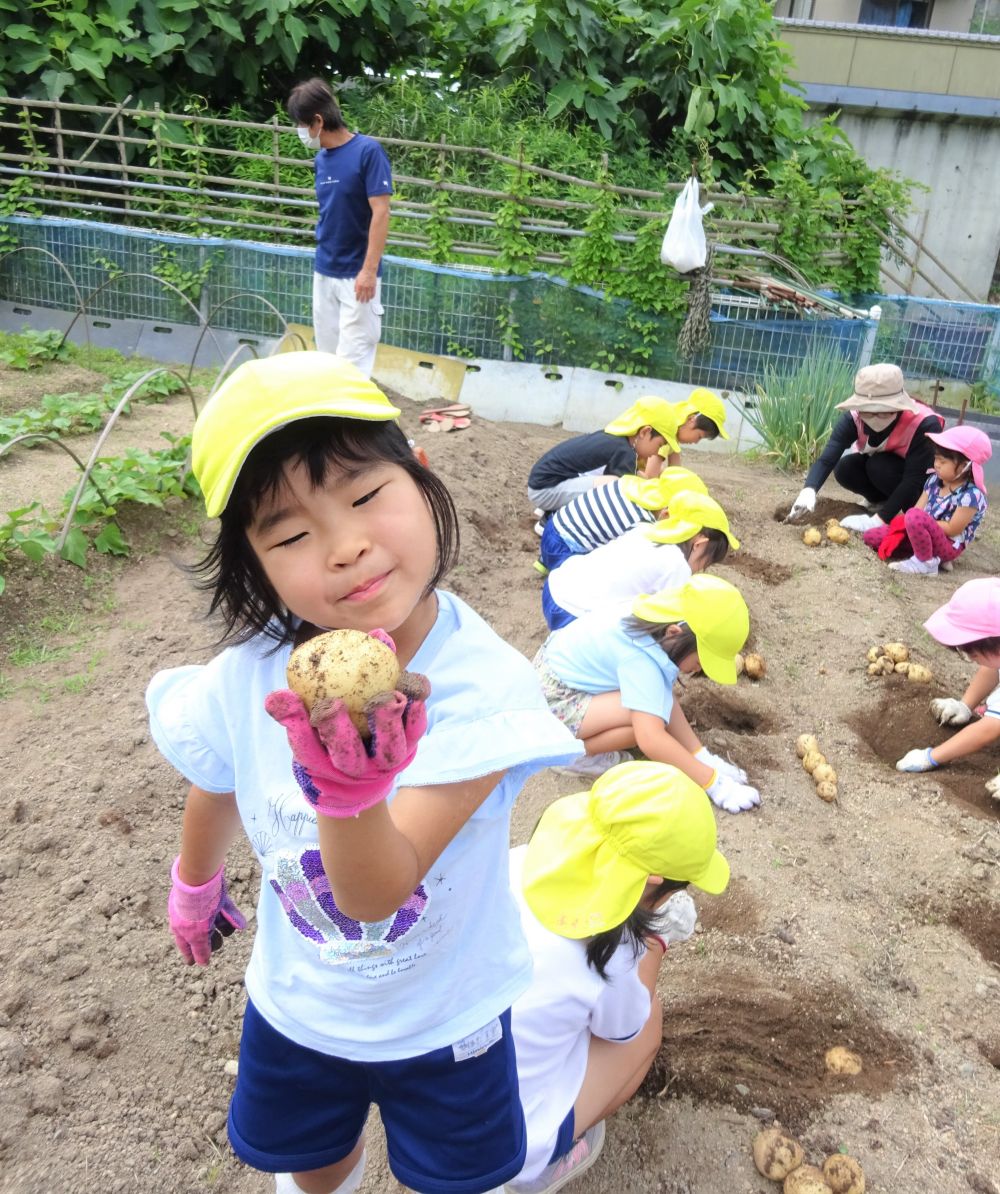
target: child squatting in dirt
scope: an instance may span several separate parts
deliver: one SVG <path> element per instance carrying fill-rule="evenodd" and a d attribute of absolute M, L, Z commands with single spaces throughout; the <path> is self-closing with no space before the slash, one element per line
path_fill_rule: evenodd
<path fill-rule="evenodd" d="M 912 749 L 897 762 L 896 769 L 903 772 L 928 771 L 987 748 L 1000 740 L 1000 578 L 981 578 L 967 582 L 924 623 L 925 629 L 940 643 L 954 649 L 977 665 L 978 669 L 961 698 L 937 698 L 931 702 L 931 713 L 940 724 L 964 728 L 939 746 Z M 1000 774 L 985 785 L 993 799 L 1000 801 L 1000 779 Z M 976 720 L 976 710 L 984 703 L 982 718 Z"/>
<path fill-rule="evenodd" d="M 733 814 L 758 806 L 761 798 L 740 767 L 710 752 L 696 737 L 673 693 L 679 674 L 693 675 L 700 671 L 719 684 L 736 684 L 736 657 L 749 635 L 749 615 L 745 602 L 734 586 L 719 578 L 700 573 L 679 589 L 637 597 L 625 618 L 620 608 L 591 612 L 549 635 L 533 659 L 552 712 L 584 743 L 588 755 L 571 765 L 574 773 L 598 775 L 629 757 L 622 753 L 637 746 L 648 759 L 673 765 L 700 785 L 716 805 Z"/>
<path fill-rule="evenodd" d="M 714 815 L 699 786 L 673 767 L 653 762 L 629 762 L 610 769 L 588 790 L 556 800 L 544 812 L 528 845 L 510 851 L 511 883 L 533 959 L 532 985 L 514 1004 L 512 1022 L 528 1141 L 525 1167 L 508 1189 L 517 1194 L 555 1190 L 593 1165 L 604 1142 L 604 1120 L 634 1095 L 657 1055 L 663 1031 L 663 1012 L 656 990 L 657 974 L 669 944 L 686 940 L 694 930 L 697 912 L 685 889 L 689 883 L 715 895 L 728 885 L 729 866 L 717 847 Z"/>
<path fill-rule="evenodd" d="M 391 1172 L 411 1190 L 476 1194 L 498 1190 L 524 1166 L 525 1135 L 510 1027 L 510 1006 L 530 983 L 531 963 L 508 878 L 509 812 L 526 778 L 542 767 L 575 759 L 580 744 L 549 712 L 529 663 L 459 599 L 437 587 L 456 555 L 458 528 L 454 504 L 440 480 L 417 461 L 396 421 L 399 411 L 355 366 L 326 353 L 297 352 L 241 364 L 207 403 L 194 427 L 192 461 L 210 516 L 221 518 L 216 542 L 198 570 L 225 627 L 226 649 L 206 665 L 168 669 L 154 676 L 147 693 L 152 734 L 160 750 L 190 783 L 168 905 L 169 924 L 185 962 L 205 965 L 224 935 L 246 923 L 226 893 L 223 862 L 242 826 L 262 871 L 236 1085 L 228 1117 L 229 1137 L 239 1159 L 275 1176 L 277 1194 L 354 1194 L 363 1180 L 365 1124 L 372 1101 L 380 1106 Z M 314 727 L 299 697 L 285 687 L 291 648 L 322 629 L 391 632 L 400 663 L 414 674 L 367 709 L 372 740 L 367 748 L 342 701 L 333 701 Z"/>

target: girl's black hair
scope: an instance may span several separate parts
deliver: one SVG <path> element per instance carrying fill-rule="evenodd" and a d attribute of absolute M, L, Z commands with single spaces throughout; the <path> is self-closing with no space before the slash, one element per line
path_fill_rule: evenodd
<path fill-rule="evenodd" d="M 713 439 L 718 437 L 719 433 L 719 428 L 715 421 L 706 415 L 700 413 L 696 415 L 694 423 L 694 428 L 706 433 L 706 438 Z"/>
<path fill-rule="evenodd" d="M 308 126 L 318 114 L 323 120 L 323 131 L 329 132 L 346 127 L 339 107 L 331 89 L 325 81 L 319 78 L 313 78 L 296 85 L 291 91 L 286 104 L 286 109 L 291 119 L 295 124 Z"/>
<path fill-rule="evenodd" d="M 587 962 L 605 982 L 608 978 L 606 968 L 616 950 L 625 942 L 629 942 L 633 950 L 633 956 L 637 958 L 641 953 L 644 940 L 650 933 L 657 914 L 653 906 L 671 892 L 686 889 L 688 882 L 664 879 L 644 902 L 637 906 L 622 924 L 597 934 L 588 940 L 586 950 Z"/>
<path fill-rule="evenodd" d="M 427 504 L 434 521 L 438 550 L 437 561 L 426 592 L 437 586 L 459 557 L 459 523 L 454 503 L 442 480 L 417 460 L 404 434 L 394 422 L 367 422 L 361 420 L 322 416 L 298 420 L 265 437 L 252 449 L 242 467 L 232 493 L 221 516 L 217 538 L 209 553 L 189 570 L 198 578 L 198 588 L 211 594 L 210 614 L 221 613 L 225 629 L 219 645 L 243 643 L 261 634 L 274 640 L 274 649 L 295 640 L 296 617 L 282 605 L 267 578 L 246 534 L 260 503 L 273 497 L 284 483 L 286 466 L 303 464 L 315 489 L 323 486 L 332 471 L 383 462 L 398 465 L 411 477 Z"/>
<path fill-rule="evenodd" d="M 969 457 L 958 451 L 939 446 L 935 443 L 933 455 L 944 459 L 957 466 L 966 466 L 967 471 L 969 471 L 970 461 Z"/>
<path fill-rule="evenodd" d="M 692 629 L 684 622 L 673 623 L 651 622 L 633 615 L 622 618 L 622 624 L 628 636 L 637 638 L 647 635 L 653 638 L 672 662 L 679 666 L 690 655 L 697 652 L 697 639 Z M 671 625 L 678 625 L 682 627 L 679 634 L 668 636 L 667 631 Z"/>
<path fill-rule="evenodd" d="M 1000 653 L 1000 636 L 991 636 L 964 643 L 958 644 L 950 649 L 969 653 L 974 651 L 986 654 L 996 654 Z"/>
<path fill-rule="evenodd" d="M 689 560 L 694 548 L 695 540 L 699 535 L 705 536 L 708 540 L 707 552 L 708 556 L 706 567 L 722 562 L 726 558 L 729 548 L 729 540 L 723 531 L 713 528 L 703 527 L 696 535 L 678 545 L 685 559 Z"/>

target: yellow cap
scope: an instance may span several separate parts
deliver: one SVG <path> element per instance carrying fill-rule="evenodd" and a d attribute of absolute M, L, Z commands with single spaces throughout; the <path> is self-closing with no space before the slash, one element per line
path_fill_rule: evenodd
<path fill-rule="evenodd" d="M 667 517 L 649 526 L 646 531 L 648 537 L 658 543 L 676 544 L 687 541 L 704 528 L 716 529 L 724 533 L 732 550 L 738 550 L 740 543 L 730 531 L 728 519 L 722 507 L 713 499 L 706 494 L 688 491 L 683 491 L 674 495 L 668 503 L 669 510 Z"/>
<path fill-rule="evenodd" d="M 624 476 L 620 479 L 620 489 L 626 499 L 645 508 L 658 511 L 668 507 L 674 495 L 682 491 L 689 491 L 707 494 L 707 487 L 699 477 L 688 469 L 677 467 L 669 467 L 663 469 L 657 478 L 646 478 L 631 474 Z"/>
<path fill-rule="evenodd" d="M 203 492 L 208 517 L 216 517 L 224 510 L 240 471 L 252 449 L 269 434 L 293 422 L 319 415 L 373 421 L 394 421 L 400 413 L 373 382 L 350 362 L 328 353 L 303 351 L 250 361 L 239 366 L 208 401 L 195 423 L 192 441 L 192 468 Z"/>
<path fill-rule="evenodd" d="M 735 656 L 744 645 L 749 634 L 749 614 L 745 601 L 735 587 L 721 578 L 705 574 L 697 574 L 681 588 L 637 597 L 632 606 L 632 615 L 653 623 L 685 622 L 696 637 L 698 654 L 702 669 L 709 678 L 720 684 L 736 684 Z"/>
<path fill-rule="evenodd" d="M 709 418 L 716 424 L 721 438 L 729 440 L 731 436 L 725 431 L 726 409 L 723 400 L 713 392 L 703 387 L 694 389 L 687 399 L 676 405 L 679 415 L 678 428 L 693 414 L 702 414 Z M 658 451 L 664 457 L 669 456 L 671 449 L 666 445 Z"/>
<path fill-rule="evenodd" d="M 676 452 L 678 448 L 676 434 L 678 426 L 687 417 L 686 413 L 678 417 L 679 404 L 672 404 L 661 398 L 654 396 L 645 396 L 639 398 L 626 410 L 609 423 L 603 430 L 608 434 L 628 437 L 636 434 L 644 426 L 650 426 L 667 441 L 665 449 Z"/>
<path fill-rule="evenodd" d="M 555 934 L 577 940 L 621 925 L 637 907 L 649 875 L 690 883 L 714 895 L 724 890 L 729 880 L 729 864 L 716 848 L 717 830 L 711 803 L 703 790 L 675 766 L 647 761 L 623 763 L 608 770 L 586 791 L 558 799 L 546 809 L 527 848 L 522 877 L 524 898 L 537 919 Z"/>

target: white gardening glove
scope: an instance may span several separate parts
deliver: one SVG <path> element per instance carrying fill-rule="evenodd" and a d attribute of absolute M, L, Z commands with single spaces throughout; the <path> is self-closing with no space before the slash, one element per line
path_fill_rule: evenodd
<path fill-rule="evenodd" d="M 986 782 L 984 786 L 987 792 L 994 801 L 1000 802 L 1000 773 L 992 779 Z"/>
<path fill-rule="evenodd" d="M 688 940 L 694 932 L 697 919 L 697 911 L 692 897 L 685 891 L 675 891 L 656 911 L 654 917 L 650 924 L 650 932 L 662 938 L 669 944 L 679 943 Z"/>
<path fill-rule="evenodd" d="M 715 781 L 705 790 L 714 804 L 725 811 L 735 814 L 760 805 L 761 799 L 759 792 L 751 786 L 738 782 L 723 774 L 717 774 Z"/>
<path fill-rule="evenodd" d="M 840 520 L 840 525 L 849 530 L 863 533 L 876 527 L 884 525 L 883 520 L 879 517 L 875 515 L 868 515 L 860 514 L 846 517 Z"/>
<path fill-rule="evenodd" d="M 720 774 L 728 777 L 741 784 L 746 784 L 748 777 L 746 772 L 735 764 L 711 752 L 704 745 L 695 753 L 694 758 L 715 770 Z"/>
<path fill-rule="evenodd" d="M 972 720 L 973 712 L 963 701 L 951 698 L 938 698 L 931 701 L 930 706 L 932 714 L 940 725 L 964 726 Z"/>
<path fill-rule="evenodd" d="M 911 750 L 896 763 L 896 770 L 901 772 L 916 773 L 930 771 L 940 766 L 931 758 L 933 748 L 916 748 Z"/>
<path fill-rule="evenodd" d="M 795 500 L 786 518 L 787 522 L 805 513 L 810 513 L 814 511 L 816 502 L 816 490 L 810 487 L 804 487 Z"/>

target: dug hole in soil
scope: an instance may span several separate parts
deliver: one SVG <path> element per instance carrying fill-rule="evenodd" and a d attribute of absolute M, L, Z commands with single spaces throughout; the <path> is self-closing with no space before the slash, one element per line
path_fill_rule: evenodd
<path fill-rule="evenodd" d="M 679 698 L 707 745 L 745 766 L 764 796 L 761 810 L 718 818 L 720 846 L 732 865 L 731 888 L 718 898 L 694 892 L 701 921 L 691 942 L 671 948 L 661 971 L 664 1045 L 640 1093 L 610 1121 L 604 1154 L 572 1187 L 582 1194 L 761 1194 L 779 1189 L 754 1170 L 749 1145 L 760 1126 L 777 1121 L 797 1132 L 814 1164 L 839 1148 L 860 1159 L 874 1193 L 1000 1194 L 1000 984 L 996 937 L 1000 835 L 997 817 L 975 791 L 992 761 L 911 777 L 892 770 L 904 750 L 936 741 L 927 687 L 869 680 L 864 655 L 872 643 L 905 640 L 936 675 L 932 691 L 960 696 L 970 668 L 922 634 L 921 623 L 964 580 L 998 571 L 998 539 L 990 524 L 950 577 L 896 578 L 857 542 L 810 551 L 797 528 L 774 520 L 802 485 L 765 465 L 697 450 L 683 454 L 728 511 L 744 547 L 715 570 L 740 587 L 751 609 L 753 648 L 767 659 L 766 678 L 723 690 L 701 677 L 686 681 Z M 209 531 L 191 504 L 178 502 L 165 514 L 144 511 L 125 520 L 134 555 L 126 562 L 95 561 L 85 574 L 66 565 L 14 566 L 0 604 L 2 639 L 0 899 L 0 1191 L 27 1194 L 69 1191 L 264 1194 L 274 1182 L 236 1162 L 226 1145 L 225 1118 L 235 1065 L 259 872 L 247 843 L 235 845 L 226 868 L 232 897 L 251 918 L 251 932 L 230 938 L 206 970 L 182 966 L 166 926 L 165 902 L 186 787 L 148 738 L 142 692 L 153 671 L 210 658 L 218 628 L 203 622 L 204 601 L 178 566 L 203 554 Z M 399 397 L 405 430 L 425 447 L 454 496 L 462 521 L 462 559 L 447 582 L 529 658 L 543 639 L 532 517 L 523 487 L 529 466 L 562 432 L 475 419 L 468 430 L 423 439 L 416 404 Z M 582 785 L 548 771 L 532 780 L 514 811 L 513 841 L 523 842 L 546 804 Z M 795 754 L 795 737 L 812 731 L 839 775 L 839 802 L 823 804 Z M 17 458 L 17 492 L 64 491 L 55 451 L 44 448 Z M 122 425 L 149 446 L 160 430 L 187 430 L 186 400 L 175 398 Z M 373 1116 L 365 1193 L 395 1192 Z M 853 1080 L 826 1075 L 823 1053 L 837 1043 L 857 1050 L 864 1070 Z M 835 513 L 858 509 L 832 482 L 823 492 Z"/>

